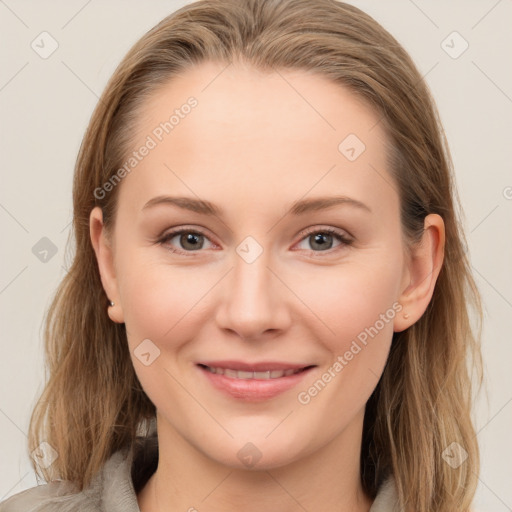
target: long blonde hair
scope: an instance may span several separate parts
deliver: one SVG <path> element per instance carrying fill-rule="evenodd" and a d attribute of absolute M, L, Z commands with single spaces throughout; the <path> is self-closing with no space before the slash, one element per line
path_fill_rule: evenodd
<path fill-rule="evenodd" d="M 205 62 L 229 63 L 237 59 L 263 71 L 286 69 L 302 70 L 325 77 L 357 94 L 376 110 L 390 140 L 390 169 L 399 190 L 403 231 L 411 245 L 421 237 L 424 217 L 431 212 L 442 215 L 446 229 L 445 259 L 430 303 L 422 318 L 404 332 L 395 334 L 384 372 L 366 407 L 361 456 L 361 482 L 368 495 L 374 498 L 382 481 L 392 473 L 404 510 L 418 512 L 448 512 L 468 510 L 476 488 L 479 469 L 479 450 L 471 418 L 473 371 L 481 385 L 482 367 L 480 348 L 481 304 L 466 255 L 461 212 L 454 185 L 451 158 L 435 104 L 420 73 L 399 43 L 371 17 L 355 7 L 333 0 L 202 0 L 185 6 L 160 22 L 134 45 L 111 77 L 90 120 L 76 162 L 73 190 L 73 261 L 54 298 L 46 320 L 45 340 L 48 380 L 32 414 L 29 431 L 29 451 L 46 440 L 60 455 L 46 470 L 33 462 L 36 473 L 48 481 L 56 479 L 72 480 L 81 491 L 110 456 L 121 447 L 133 447 L 136 435 L 146 435 L 156 410 L 139 383 L 130 358 L 125 328 L 108 320 L 107 305 L 89 235 L 89 214 L 96 205 L 102 207 L 107 227 L 114 224 L 118 186 L 99 200 L 94 191 L 110 180 L 124 162 L 142 103 L 160 86 L 192 66 Z M 467 460 L 456 468 L 444 461 L 443 451 L 455 441 L 468 454 Z"/>

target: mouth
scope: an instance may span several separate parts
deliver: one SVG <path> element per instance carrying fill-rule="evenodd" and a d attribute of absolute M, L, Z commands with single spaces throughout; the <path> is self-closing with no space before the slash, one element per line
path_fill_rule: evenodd
<path fill-rule="evenodd" d="M 238 370 L 231 368 L 227 368 L 211 366 L 200 364 L 197 365 L 214 374 L 223 375 L 228 378 L 235 379 L 256 379 L 263 380 L 276 379 L 296 374 L 307 370 L 313 367 L 313 365 L 296 369 L 291 368 L 284 370 L 274 370 L 254 371 Z"/>
<path fill-rule="evenodd" d="M 250 364 L 238 362 L 211 362 L 210 364 L 198 363 L 197 367 L 210 384 L 217 390 L 230 397 L 249 402 L 258 402 L 270 399 L 294 387 L 308 374 L 314 369 L 317 365 L 300 365 L 276 363 L 268 363 Z"/>

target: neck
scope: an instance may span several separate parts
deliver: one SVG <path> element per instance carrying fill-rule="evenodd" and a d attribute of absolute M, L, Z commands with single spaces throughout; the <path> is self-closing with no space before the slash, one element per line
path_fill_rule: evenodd
<path fill-rule="evenodd" d="M 159 461 L 157 469 L 137 497 L 141 512 L 168 512 L 176 510 L 194 511 L 207 508 L 211 512 L 223 512 L 238 511 L 243 503 L 244 512 L 258 512 L 263 509 L 269 512 L 294 512 L 300 509 L 310 512 L 369 512 L 372 500 L 364 494 L 360 479 L 360 456 L 363 410 L 337 437 L 320 449 L 283 466 L 257 470 L 241 469 L 224 465 L 211 459 L 191 445 L 168 424 L 158 416 Z"/>

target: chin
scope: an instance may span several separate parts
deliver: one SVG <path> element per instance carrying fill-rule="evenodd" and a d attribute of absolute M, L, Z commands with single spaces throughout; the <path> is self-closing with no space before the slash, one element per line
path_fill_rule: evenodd
<path fill-rule="evenodd" d="M 269 470 L 285 466 L 299 459 L 306 450 L 297 450 L 299 444 L 295 440 L 292 446 L 282 442 L 277 436 L 273 439 L 265 439 L 265 434 L 257 436 L 244 436 L 244 441 L 231 440 L 229 444 L 222 447 L 218 450 L 205 452 L 208 457 L 229 468 L 242 470 L 257 471 Z M 287 436 L 288 439 L 294 436 Z"/>

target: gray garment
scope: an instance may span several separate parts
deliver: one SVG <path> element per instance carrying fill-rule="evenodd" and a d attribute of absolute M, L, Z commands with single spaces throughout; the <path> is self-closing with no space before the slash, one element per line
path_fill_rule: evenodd
<path fill-rule="evenodd" d="M 139 443 L 133 451 L 126 448 L 115 453 L 106 462 L 88 487 L 81 492 L 73 492 L 73 485 L 65 481 L 60 481 L 39 485 L 16 494 L 0 504 L 0 512 L 140 512 L 136 495 L 156 469 L 158 462 L 158 447 L 155 435 Z M 394 481 L 392 476 L 382 484 L 369 512 L 395 512 L 399 511 Z"/>

